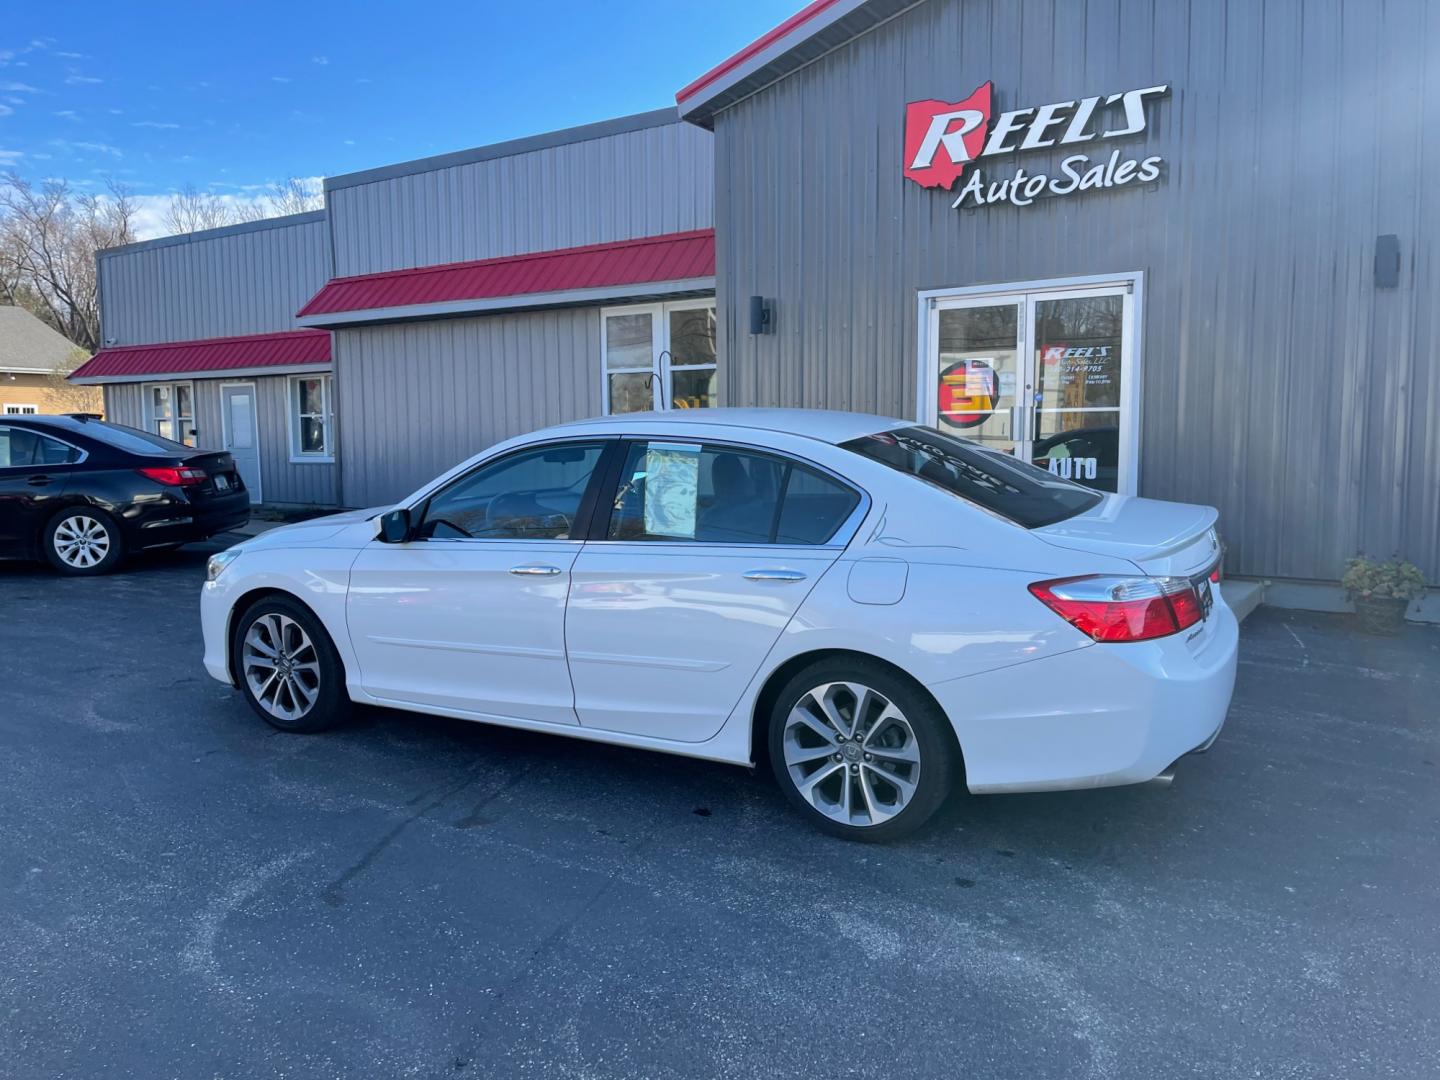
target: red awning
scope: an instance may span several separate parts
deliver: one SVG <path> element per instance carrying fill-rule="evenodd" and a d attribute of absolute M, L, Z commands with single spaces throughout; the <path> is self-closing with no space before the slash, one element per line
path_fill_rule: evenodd
<path fill-rule="evenodd" d="M 296 330 L 276 333 L 157 344 L 112 347 L 103 349 L 69 376 L 72 381 L 122 380 L 148 376 L 226 374 L 243 371 L 328 364 L 331 360 L 331 336 L 327 330 Z"/>
<path fill-rule="evenodd" d="M 615 242 L 467 262 L 429 266 L 335 279 L 326 284 L 298 313 L 298 317 L 318 322 L 316 317 L 334 314 L 554 294 L 581 294 L 567 298 L 573 303 L 587 293 L 622 287 L 713 278 L 715 270 L 714 230 L 707 229 Z"/>

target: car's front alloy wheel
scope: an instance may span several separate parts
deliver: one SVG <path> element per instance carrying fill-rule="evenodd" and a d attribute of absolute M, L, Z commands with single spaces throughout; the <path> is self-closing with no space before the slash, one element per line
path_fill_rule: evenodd
<path fill-rule="evenodd" d="M 232 647 L 232 667 L 245 698 L 268 723 L 285 731 L 310 732 L 326 729 L 342 719 L 349 705 L 340 662 L 329 637 L 315 616 L 297 602 L 285 597 L 273 597 L 254 605 L 238 619 Z"/>
<path fill-rule="evenodd" d="M 787 795 L 826 831 L 857 839 L 889 839 L 910 832 L 930 817 L 948 794 L 954 758 L 952 736 L 939 725 L 946 723 L 931 699 L 883 666 L 857 661 L 851 664 L 822 663 L 800 673 L 781 693 L 772 717 L 770 746 L 773 769 Z"/>
<path fill-rule="evenodd" d="M 320 667 L 315 645 L 297 621 L 279 612 L 270 612 L 256 619 L 249 628 L 242 644 L 242 674 L 257 702 L 268 715 L 285 722 L 301 720 L 318 699 L 321 687 Z"/>

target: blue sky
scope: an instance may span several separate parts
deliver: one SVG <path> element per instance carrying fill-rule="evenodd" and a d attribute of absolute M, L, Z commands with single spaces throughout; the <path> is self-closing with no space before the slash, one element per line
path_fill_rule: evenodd
<path fill-rule="evenodd" d="M 31 179 L 60 176 L 94 190 L 112 176 L 153 207 L 169 192 L 188 184 L 242 197 L 286 176 L 332 175 L 669 105 L 677 89 L 802 7 L 804 0 L 551 0 L 547 4 L 486 0 L 470 3 L 218 3 L 207 0 L 135 4 L 83 0 L 65 4 L 11 4 L 0 27 L 0 169 L 15 169 Z"/>

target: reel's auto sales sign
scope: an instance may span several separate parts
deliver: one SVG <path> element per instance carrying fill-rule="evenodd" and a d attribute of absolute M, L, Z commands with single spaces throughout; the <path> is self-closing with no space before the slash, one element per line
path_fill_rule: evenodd
<path fill-rule="evenodd" d="M 904 141 L 904 176 L 922 187 L 952 190 L 963 175 L 966 179 L 952 205 L 956 208 L 1006 203 L 1024 207 L 1041 198 L 1158 180 L 1162 157 L 1126 158 L 1118 148 L 1102 158 L 1093 157 L 1090 149 L 1065 156 L 1054 174 L 1028 172 L 1022 167 L 1003 179 L 987 176 L 980 163 L 988 158 L 1136 136 L 1147 128 L 1146 102 L 1169 93 L 1168 84 L 996 113 L 993 112 L 993 83 L 987 81 L 961 102 L 948 102 L 932 99 L 911 102 L 906 105 Z"/>

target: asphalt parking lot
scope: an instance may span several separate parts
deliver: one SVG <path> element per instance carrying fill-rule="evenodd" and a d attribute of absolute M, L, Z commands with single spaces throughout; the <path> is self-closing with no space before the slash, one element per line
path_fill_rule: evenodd
<path fill-rule="evenodd" d="M 1184 762 L 1173 788 L 959 799 L 913 841 L 880 849 L 825 838 L 794 817 L 765 777 L 733 768 L 389 711 L 364 710 L 346 730 L 315 737 L 275 734 L 201 669 L 196 595 L 209 547 L 195 546 L 104 579 L 63 580 L 30 566 L 0 563 L 0 1073 L 7 1077 L 987 1077 L 1435 1077 L 1440 1064 L 1440 632 L 1412 628 L 1397 642 L 1353 636 L 1341 617 L 1260 611 L 1245 624 L 1239 687 L 1226 730 L 1211 753 Z"/>

